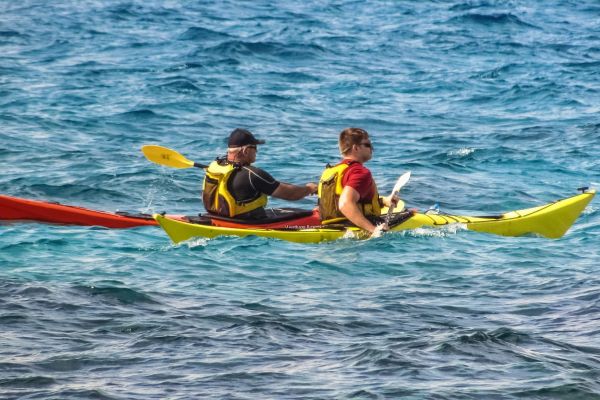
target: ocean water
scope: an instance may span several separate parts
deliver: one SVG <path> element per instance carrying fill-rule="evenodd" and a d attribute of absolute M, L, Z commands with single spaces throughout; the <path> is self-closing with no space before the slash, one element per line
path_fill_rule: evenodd
<path fill-rule="evenodd" d="M 269 142 L 259 150 L 257 164 L 281 180 L 299 184 L 317 180 L 325 163 L 337 161 L 336 135 L 347 125 L 369 130 L 376 148 L 369 166 L 382 192 L 387 192 L 401 173 L 411 169 L 413 178 L 400 194 L 409 206 L 424 209 L 436 203 L 446 212 L 491 213 L 533 206 L 571 195 L 581 186 L 600 186 L 600 5 L 595 1 L 306 1 L 54 1 L 0 2 L 0 193 L 106 210 L 200 212 L 201 170 L 172 170 L 149 163 L 139 151 L 141 145 L 154 143 L 176 149 L 195 161 L 208 162 L 225 151 L 225 138 L 234 127 L 245 127 Z M 302 245 L 257 238 L 197 239 L 175 247 L 156 226 L 125 230 L 36 224 L 0 224 L 0 399 L 397 399 L 600 399 L 600 210 L 595 199 L 563 239 L 551 240 L 534 237 L 506 238 L 454 228 L 389 234 L 373 241 Z M 291 205 L 312 208 L 314 197 Z"/>

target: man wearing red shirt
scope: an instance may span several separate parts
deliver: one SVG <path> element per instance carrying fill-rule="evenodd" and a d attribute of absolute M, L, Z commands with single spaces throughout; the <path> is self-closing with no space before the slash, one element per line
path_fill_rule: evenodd
<path fill-rule="evenodd" d="M 393 200 L 388 197 L 379 198 L 376 185 L 369 170 L 363 164 L 372 158 L 373 146 L 366 131 L 359 128 L 346 128 L 340 133 L 339 146 L 343 159 L 339 164 L 324 173 L 320 183 L 319 191 L 321 215 L 323 219 L 339 219 L 338 217 L 347 219 L 355 225 L 371 233 L 377 231 L 374 223 L 380 215 L 380 209 L 381 205 L 388 206 L 398 201 L 396 196 Z M 383 225 L 378 229 L 387 231 L 387 226 Z"/>

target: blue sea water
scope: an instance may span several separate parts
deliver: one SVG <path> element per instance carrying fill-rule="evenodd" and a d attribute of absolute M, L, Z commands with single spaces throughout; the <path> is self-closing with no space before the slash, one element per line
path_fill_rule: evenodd
<path fill-rule="evenodd" d="M 325 163 L 337 161 L 337 132 L 350 125 L 369 130 L 376 148 L 369 165 L 382 192 L 388 192 L 399 174 L 410 169 L 413 177 L 401 193 L 408 206 L 424 209 L 437 202 L 445 212 L 492 213 L 533 206 L 574 194 L 580 186 L 600 186 L 600 7 L 597 1 L 307 1 L 54 1 L 0 1 L 0 193 L 106 210 L 200 212 L 201 170 L 171 170 L 149 163 L 138 149 L 151 142 L 176 149 L 197 162 L 208 162 L 226 149 L 224 139 L 234 127 L 246 127 L 269 142 L 259 150 L 257 163 L 279 179 L 299 184 L 317 179 Z M 558 240 L 498 237 L 459 229 L 409 231 L 362 242 L 346 240 L 322 245 L 302 245 L 257 238 L 200 239 L 176 246 L 155 226 L 126 230 L 35 224 L 0 224 L 0 399 L 317 399 L 336 398 L 359 399 L 600 399 L 600 212 L 595 199 L 565 237 Z M 310 197 L 293 205 L 310 208 L 316 200 Z"/>

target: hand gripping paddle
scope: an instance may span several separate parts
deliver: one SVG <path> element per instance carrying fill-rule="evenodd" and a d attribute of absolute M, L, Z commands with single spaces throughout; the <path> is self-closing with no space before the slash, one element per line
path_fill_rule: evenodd
<path fill-rule="evenodd" d="M 408 171 L 401 176 L 400 176 L 393 188 L 392 192 L 391 193 L 390 200 L 399 193 L 400 189 L 409 181 L 411 175 L 411 171 Z M 387 224 L 389 224 L 389 221 L 392 213 L 395 208 L 396 203 L 392 203 L 389 207 L 386 215 L 385 222 Z"/>
<path fill-rule="evenodd" d="M 143 153 L 148 160 L 157 164 L 173 168 L 183 169 L 195 167 L 200 168 L 207 168 L 208 166 L 191 161 L 176 151 L 168 148 L 156 145 L 145 145 L 141 147 Z"/>

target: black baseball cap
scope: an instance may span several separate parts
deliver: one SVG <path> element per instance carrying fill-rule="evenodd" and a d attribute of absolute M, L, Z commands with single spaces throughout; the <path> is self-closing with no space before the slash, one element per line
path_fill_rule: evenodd
<path fill-rule="evenodd" d="M 228 147 L 232 148 L 245 146 L 248 145 L 253 145 L 264 144 L 265 142 L 264 140 L 260 140 L 256 139 L 254 135 L 249 131 L 245 129 L 237 128 L 231 132 L 228 141 Z"/>

